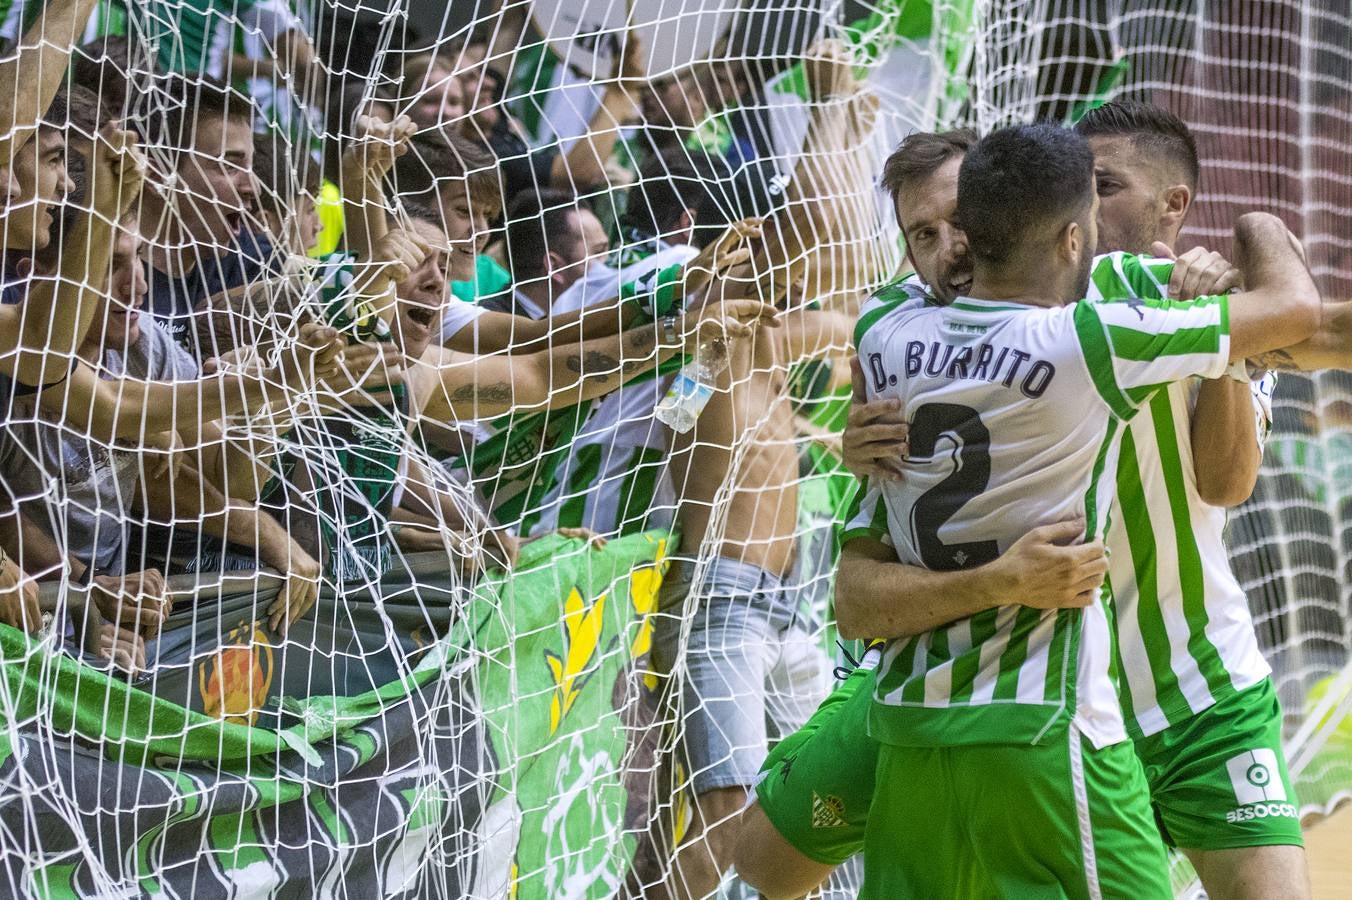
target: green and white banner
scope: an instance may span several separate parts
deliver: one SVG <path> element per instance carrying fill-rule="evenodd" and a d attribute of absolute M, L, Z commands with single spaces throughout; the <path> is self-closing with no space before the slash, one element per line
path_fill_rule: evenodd
<path fill-rule="evenodd" d="M 461 589 L 426 559 L 389 578 L 378 590 L 329 595 L 283 640 L 268 631 L 262 615 L 276 588 L 231 594 L 229 584 L 181 604 L 155 648 L 151 675 L 133 684 L 0 625 L 0 836 L 0 879 L 38 897 L 444 897 L 508 895 L 524 898 L 607 896 L 624 877 L 634 852 L 633 824 L 646 814 L 647 797 L 626 779 L 650 729 L 657 681 L 642 668 L 668 538 L 655 532 L 618 540 L 597 551 L 555 536 L 525 546 L 515 572 Z"/>

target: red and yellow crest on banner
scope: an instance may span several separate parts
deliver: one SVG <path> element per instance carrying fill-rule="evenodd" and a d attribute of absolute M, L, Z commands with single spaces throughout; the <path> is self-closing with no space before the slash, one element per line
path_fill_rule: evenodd
<path fill-rule="evenodd" d="M 266 635 L 254 622 L 241 624 L 228 633 L 221 647 L 208 659 L 199 664 L 199 686 L 205 714 L 234 724 L 253 725 L 266 702 L 273 674 L 273 651 Z"/>

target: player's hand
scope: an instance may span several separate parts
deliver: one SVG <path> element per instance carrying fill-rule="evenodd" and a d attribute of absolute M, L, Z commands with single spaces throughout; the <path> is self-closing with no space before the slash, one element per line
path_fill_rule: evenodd
<path fill-rule="evenodd" d="M 854 356 L 851 360 L 853 399 L 841 441 L 841 453 L 843 464 L 853 475 L 891 482 L 900 481 L 903 477 L 902 461 L 909 452 L 909 425 L 902 414 L 900 400 L 893 398 L 869 402 L 865 393 L 864 374 L 858 358 Z"/>
<path fill-rule="evenodd" d="M 91 202 L 96 213 L 114 222 L 120 220 L 140 194 L 146 176 L 146 161 L 138 146 L 136 133 L 121 127 L 121 122 L 110 121 L 101 128 L 93 143 L 93 157 L 91 169 Z"/>
<path fill-rule="evenodd" d="M 284 574 L 285 580 L 276 599 L 269 606 L 267 610 L 269 628 L 274 632 L 285 636 L 291 624 L 304 617 L 314 606 L 318 597 L 321 569 L 320 565 L 292 539 L 288 549 L 288 568 Z"/>
<path fill-rule="evenodd" d="M 1015 600 L 1022 605 L 1042 609 L 1077 608 L 1092 605 L 1108 570 L 1107 554 L 1102 540 L 1086 544 L 1072 543 L 1083 538 L 1086 525 L 1083 519 L 1062 522 L 1033 529 L 1018 540 L 1002 555 L 989 565 L 1001 596 Z"/>
<path fill-rule="evenodd" d="M 158 569 L 153 568 L 117 576 L 95 576 L 91 581 L 90 598 L 101 615 L 110 624 L 124 630 L 137 632 L 147 638 L 155 637 L 172 611 L 172 597 L 167 593 L 165 578 Z"/>
<path fill-rule="evenodd" d="M 6 553 L 0 550 L 0 622 L 30 634 L 36 634 L 41 628 L 42 620 L 39 602 L 39 592 L 37 583 L 23 572 L 15 561 Z"/>
<path fill-rule="evenodd" d="M 1165 243 L 1155 242 L 1152 246 L 1152 252 L 1157 256 L 1174 260 L 1174 265 L 1168 288 L 1168 297 L 1177 300 L 1191 300 L 1199 297 L 1223 294 L 1241 286 L 1243 274 L 1219 253 L 1196 246 L 1178 257 Z"/>

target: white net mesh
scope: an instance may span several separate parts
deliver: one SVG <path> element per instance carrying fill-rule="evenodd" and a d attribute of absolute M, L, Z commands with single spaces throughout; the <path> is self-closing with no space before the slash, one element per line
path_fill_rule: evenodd
<path fill-rule="evenodd" d="M 1274 208 L 1299 232 L 1327 295 L 1347 296 L 1349 16 L 1334 5 L 1041 2 L 732 3 L 727 0 L 425 4 L 274 0 L 0 0 L 1 37 L 13 42 L 0 75 L 0 167 L 10 176 L 4 224 L 4 429 L 0 442 L 6 622 L 0 626 L 0 850 L 6 891 L 44 896 L 665 896 L 683 876 L 675 849 L 741 808 L 694 798 L 727 766 L 758 768 L 768 746 L 798 727 L 831 688 L 833 544 L 853 483 L 838 461 L 858 303 L 902 264 L 894 211 L 876 184 L 883 157 L 911 130 L 1072 117 L 1108 95 L 1148 98 L 1179 113 L 1198 134 L 1204 177 L 1184 239 L 1223 249 L 1237 211 Z M 1231 526 L 1232 547 L 1289 720 L 1290 755 L 1305 803 L 1325 807 L 1352 786 L 1343 448 L 1350 418 L 1339 373 L 1284 377 L 1260 488 Z M 728 363 L 692 431 L 675 435 L 653 414 L 686 360 Z M 717 584 L 763 598 L 769 640 L 714 647 L 704 603 Z M 758 316 L 757 297 L 776 301 L 784 324 L 739 341 L 719 337 Z M 709 735 L 696 707 L 760 723 Z M 722 660 L 718 685 L 696 678 L 691 655 Z M 845 866 L 829 888 L 849 896 L 860 872 Z"/>

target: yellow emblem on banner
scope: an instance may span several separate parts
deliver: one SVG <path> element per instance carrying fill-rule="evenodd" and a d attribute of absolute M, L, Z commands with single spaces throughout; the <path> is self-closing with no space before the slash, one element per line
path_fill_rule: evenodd
<path fill-rule="evenodd" d="M 574 586 L 565 601 L 563 618 L 564 636 L 564 647 L 562 655 L 545 650 L 546 663 L 555 684 L 550 713 L 550 735 L 556 731 L 563 717 L 571 708 L 580 692 L 586 677 L 585 670 L 595 655 L 603 629 L 603 615 L 606 599 L 604 592 L 589 608 L 578 589 Z"/>
<path fill-rule="evenodd" d="M 253 725 L 266 702 L 273 672 L 273 652 L 266 635 L 253 622 L 241 624 L 228 633 L 220 648 L 208 659 L 199 664 L 199 686 L 205 714 L 234 724 Z"/>

